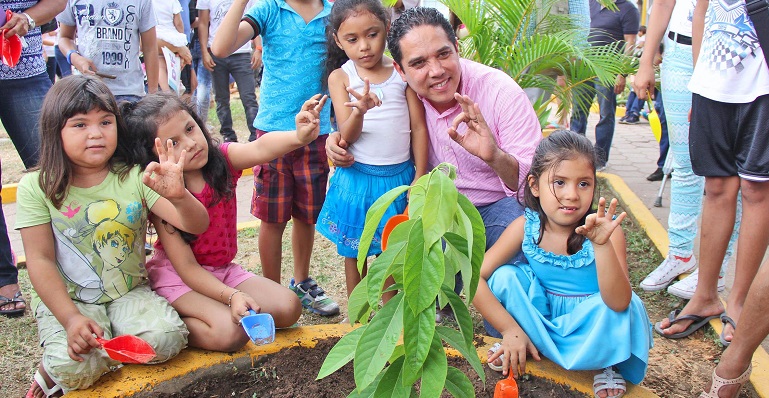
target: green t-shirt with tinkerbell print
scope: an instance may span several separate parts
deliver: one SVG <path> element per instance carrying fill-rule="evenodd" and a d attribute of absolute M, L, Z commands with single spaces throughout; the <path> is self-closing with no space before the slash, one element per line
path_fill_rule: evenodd
<path fill-rule="evenodd" d="M 86 303 L 107 303 L 120 297 L 147 279 L 145 264 L 145 237 L 149 210 L 161 196 L 142 183 L 142 170 L 134 166 L 123 181 L 118 174 L 109 173 L 102 183 L 89 188 L 70 187 L 61 208 L 57 209 L 46 197 L 38 182 L 39 171 L 24 175 L 17 189 L 17 213 L 15 229 L 19 229 L 50 223 L 54 234 L 57 267 L 66 285 L 71 299 Z M 38 296 L 33 295 L 33 308 L 37 308 Z"/>

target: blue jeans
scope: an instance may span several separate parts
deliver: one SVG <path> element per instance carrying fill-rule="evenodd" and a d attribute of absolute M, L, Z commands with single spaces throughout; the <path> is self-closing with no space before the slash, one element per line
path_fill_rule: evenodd
<path fill-rule="evenodd" d="M 197 112 L 203 123 L 207 122 L 210 101 L 211 81 L 212 77 L 210 71 L 204 67 L 201 58 L 193 59 L 193 66 L 196 70 L 197 86 L 195 94 L 196 106 Z"/>
<path fill-rule="evenodd" d="M 247 127 L 250 133 L 249 141 L 256 139 L 256 130 L 253 123 L 258 111 L 258 105 L 255 93 L 255 85 L 254 72 L 250 66 L 251 55 L 247 53 L 237 53 L 224 58 L 213 57 L 216 65 L 212 74 L 212 83 L 215 91 L 216 113 L 221 125 L 220 134 L 226 138 L 237 138 L 232 125 L 232 119 L 230 105 L 229 79 L 230 75 L 234 78 L 246 116 Z"/>
<path fill-rule="evenodd" d="M 67 60 L 66 56 L 61 52 L 58 46 L 55 46 L 54 49 L 55 53 L 55 57 L 57 65 L 62 77 L 66 77 L 72 74 L 71 65 Z"/>
<path fill-rule="evenodd" d="M 627 100 L 626 107 L 626 115 L 632 115 L 639 116 L 644 104 L 644 102 L 638 98 L 633 90 L 631 90 Z"/>
<path fill-rule="evenodd" d="M 46 72 L 35 76 L 23 79 L 4 80 L 0 81 L 3 93 L 0 97 L 0 118 L 26 168 L 34 167 L 38 163 L 39 149 L 39 140 L 38 120 L 44 96 L 52 85 Z"/>
<path fill-rule="evenodd" d="M 26 168 L 34 167 L 38 163 L 39 149 L 39 140 L 38 119 L 44 96 L 52 84 L 46 72 L 35 76 L 23 79 L 4 80 L 0 81 L 3 93 L 0 97 L 0 118 Z M 10 243 L 3 211 L 0 205 L 0 287 L 18 282 L 17 278 L 18 272 L 12 260 Z"/>
<path fill-rule="evenodd" d="M 588 86 L 582 90 L 589 90 L 594 87 L 595 92 L 591 94 L 591 103 L 597 92 L 600 114 L 600 118 L 598 123 L 595 128 L 595 143 L 596 153 L 599 160 L 598 167 L 604 166 L 608 161 L 615 128 L 616 96 L 613 85 L 609 87 L 601 85 L 597 80 L 594 82 L 588 82 L 584 84 Z M 571 119 L 571 130 L 582 135 L 586 134 L 587 121 L 588 117 L 587 111 L 581 110 L 576 104 Z"/>
<path fill-rule="evenodd" d="M 666 115 L 671 153 L 673 157 L 673 172 L 671 180 L 670 212 L 668 222 L 669 254 L 684 257 L 693 255 L 693 246 L 698 228 L 697 221 L 701 213 L 704 184 L 704 178 L 693 174 L 689 149 L 689 128 L 688 113 L 691 108 L 692 95 L 687 86 L 693 71 L 693 67 L 691 47 L 671 40 L 666 36 L 664 40 L 665 48 L 665 61 L 661 65 L 662 88 L 665 92 Z M 727 256 L 733 255 L 741 220 L 741 195 L 738 195 L 735 224 L 726 252 Z M 725 268 L 721 267 L 721 275 L 725 275 Z"/>

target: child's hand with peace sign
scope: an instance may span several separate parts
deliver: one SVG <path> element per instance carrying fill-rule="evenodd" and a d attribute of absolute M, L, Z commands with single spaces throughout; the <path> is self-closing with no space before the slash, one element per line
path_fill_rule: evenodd
<path fill-rule="evenodd" d="M 363 92 L 359 93 L 350 87 L 347 87 L 347 92 L 357 99 L 354 101 L 345 102 L 344 105 L 358 110 L 361 115 L 365 115 L 368 110 L 381 105 L 382 103 L 381 99 L 374 93 L 370 91 L 370 84 L 368 78 L 364 78 L 364 85 Z"/>

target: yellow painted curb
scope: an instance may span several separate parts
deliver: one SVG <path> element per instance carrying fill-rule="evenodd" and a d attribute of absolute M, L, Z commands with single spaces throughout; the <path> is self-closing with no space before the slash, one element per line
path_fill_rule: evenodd
<path fill-rule="evenodd" d="M 644 204 L 618 175 L 606 173 L 598 173 L 598 176 L 604 178 L 609 184 L 624 208 L 638 223 L 646 232 L 646 234 L 663 257 L 668 256 L 669 242 L 667 231 L 658 221 Z M 752 357 L 753 370 L 750 379 L 751 383 L 760 397 L 769 398 L 769 355 L 760 345 Z M 719 335 L 723 329 L 723 325 L 719 318 L 710 321 L 710 325 Z M 685 275 L 678 278 L 682 279 Z"/>
<path fill-rule="evenodd" d="M 2 199 L 2 204 L 6 204 L 13 203 L 16 201 L 17 184 L 6 184 L 2 186 L 2 191 L 0 192 L 0 196 Z"/>
<path fill-rule="evenodd" d="M 249 359 L 252 364 L 260 356 L 274 353 L 293 346 L 314 347 L 318 340 L 333 337 L 341 337 L 354 328 L 347 324 L 328 324 L 278 330 L 274 343 L 263 346 L 249 344 L 244 348 L 234 353 L 221 353 L 190 348 L 185 350 L 172 360 L 162 364 L 152 365 L 126 365 L 118 370 L 105 375 L 90 389 L 72 391 L 65 396 L 76 398 L 129 397 L 135 394 L 153 390 L 157 386 L 162 389 L 161 383 L 184 377 L 196 371 L 201 371 L 216 365 L 242 363 L 244 359 Z M 541 362 L 531 361 L 527 362 L 527 372 L 539 377 L 550 379 L 557 383 L 569 385 L 576 390 L 592 396 L 594 371 L 567 371 L 544 358 Z M 644 387 L 628 384 L 628 396 L 643 398 L 657 396 Z M 484 337 L 484 343 L 476 349 L 480 359 L 485 364 L 489 347 L 500 339 Z M 448 349 L 449 355 L 460 355 L 456 350 Z"/>

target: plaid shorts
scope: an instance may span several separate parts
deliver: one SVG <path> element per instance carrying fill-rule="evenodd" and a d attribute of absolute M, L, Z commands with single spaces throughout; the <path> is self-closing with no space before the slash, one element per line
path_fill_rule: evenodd
<path fill-rule="evenodd" d="M 293 218 L 309 224 L 315 224 L 324 201 L 327 187 L 329 167 L 325 149 L 326 135 L 322 135 L 306 146 L 297 149 L 271 162 L 254 167 L 254 190 L 251 207 L 251 213 L 262 221 L 272 223 L 281 223 L 286 222 Z M 266 132 L 257 129 L 257 137 L 263 136 Z"/>

